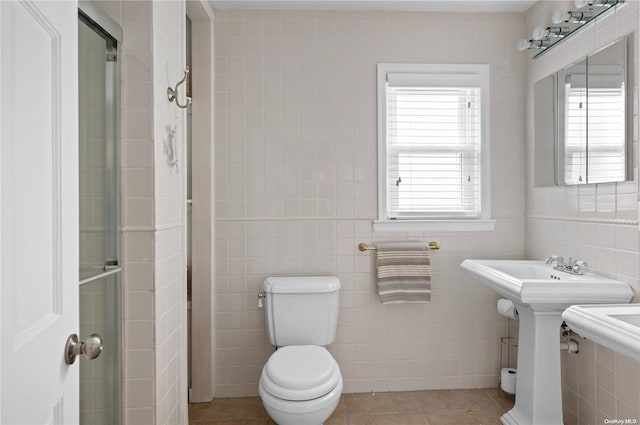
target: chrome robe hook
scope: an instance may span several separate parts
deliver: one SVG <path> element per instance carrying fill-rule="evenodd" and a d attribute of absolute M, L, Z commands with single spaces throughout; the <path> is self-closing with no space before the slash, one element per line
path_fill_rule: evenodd
<path fill-rule="evenodd" d="M 191 99 L 189 95 L 189 87 L 190 83 L 189 78 L 190 70 L 187 65 L 184 72 L 184 76 L 174 87 L 176 88 L 168 87 L 167 92 L 168 100 L 171 102 L 175 101 L 178 107 L 183 108 L 187 108 L 191 102 Z M 186 104 L 181 104 L 177 96 L 178 87 L 186 81 Z"/>

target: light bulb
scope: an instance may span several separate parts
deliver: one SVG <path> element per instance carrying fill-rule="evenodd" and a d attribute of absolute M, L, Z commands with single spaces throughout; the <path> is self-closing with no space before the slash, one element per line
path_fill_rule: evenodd
<path fill-rule="evenodd" d="M 548 33 L 546 29 L 542 27 L 537 27 L 533 30 L 532 37 L 535 40 L 540 40 L 545 37 L 548 36 Z"/>
<path fill-rule="evenodd" d="M 571 14 L 562 10 L 556 10 L 553 15 L 552 18 L 552 22 L 555 24 L 559 24 L 567 21 L 571 18 Z"/>
<path fill-rule="evenodd" d="M 528 49 L 530 44 L 529 41 L 523 38 L 518 40 L 516 45 L 518 50 L 520 51 L 524 51 Z"/>

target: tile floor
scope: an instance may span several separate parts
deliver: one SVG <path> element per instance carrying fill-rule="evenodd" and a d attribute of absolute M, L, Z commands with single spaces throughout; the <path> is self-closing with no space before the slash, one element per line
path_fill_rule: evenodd
<path fill-rule="evenodd" d="M 499 417 L 513 406 L 514 398 L 503 393 L 498 394 L 498 389 L 475 389 L 473 390 L 448 390 L 362 394 L 344 394 L 335 412 L 323 425 L 500 425 Z M 190 425 L 271 425 L 275 424 L 266 413 L 259 398 L 238 398 L 234 399 L 217 399 L 210 403 L 190 404 Z"/>

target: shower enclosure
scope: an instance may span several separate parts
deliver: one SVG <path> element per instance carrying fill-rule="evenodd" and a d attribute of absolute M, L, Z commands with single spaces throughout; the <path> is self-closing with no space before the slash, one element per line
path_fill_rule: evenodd
<path fill-rule="evenodd" d="M 121 30 L 115 23 L 90 2 L 80 2 L 78 19 L 79 77 L 79 222 L 80 272 L 80 339 L 83 340 L 92 334 L 99 334 L 103 342 L 103 349 L 99 357 L 90 361 L 80 357 L 80 424 L 92 424 L 117 425 L 120 421 L 119 407 L 120 347 L 119 292 L 121 270 L 119 262 L 119 214 L 117 165 L 118 129 L 118 88 L 117 48 Z"/>

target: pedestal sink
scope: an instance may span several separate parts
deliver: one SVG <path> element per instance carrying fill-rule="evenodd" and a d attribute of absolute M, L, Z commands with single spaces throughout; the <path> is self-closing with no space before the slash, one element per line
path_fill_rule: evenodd
<path fill-rule="evenodd" d="M 588 305 L 576 305 L 569 308 L 562 314 L 563 318 L 572 329 L 581 335 L 610 349 L 640 362 L 640 304 Z"/>
<path fill-rule="evenodd" d="M 467 259 L 460 264 L 463 270 L 514 303 L 519 313 L 518 371 L 516 391 L 516 402 L 514 408 L 500 418 L 503 425 L 563 425 L 562 412 L 559 329 L 562 322 L 562 312 L 571 305 L 580 304 L 624 303 L 631 301 L 633 294 L 628 284 L 589 273 L 575 275 L 555 270 L 541 261 L 501 260 L 479 260 Z"/>

